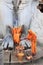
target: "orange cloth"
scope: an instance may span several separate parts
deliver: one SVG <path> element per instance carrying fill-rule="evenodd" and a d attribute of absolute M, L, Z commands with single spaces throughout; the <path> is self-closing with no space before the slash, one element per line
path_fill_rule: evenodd
<path fill-rule="evenodd" d="M 22 27 L 17 27 L 19 28 L 13 28 L 12 31 L 13 38 L 14 42 L 19 43 L 20 42 L 20 38 L 22 30 Z"/>
<path fill-rule="evenodd" d="M 13 37 L 13 39 L 15 43 L 19 43 L 20 41 L 20 34 L 18 32 L 17 34 L 15 33 Z"/>
<path fill-rule="evenodd" d="M 35 56 L 36 52 L 36 42 L 32 41 L 31 44 L 31 50 L 32 54 L 34 54 Z"/>
<path fill-rule="evenodd" d="M 32 54 L 36 54 L 36 40 L 37 38 L 35 33 L 31 30 L 27 31 L 29 32 L 27 36 L 27 39 L 30 40 L 31 40 L 31 50 Z"/>

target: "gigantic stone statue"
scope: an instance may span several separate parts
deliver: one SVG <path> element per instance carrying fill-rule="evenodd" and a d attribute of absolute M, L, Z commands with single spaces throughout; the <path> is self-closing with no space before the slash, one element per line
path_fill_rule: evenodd
<path fill-rule="evenodd" d="M 0 0 L 0 35 L 2 32 L 3 36 L 6 34 L 6 26 L 8 25 L 12 27 L 13 25 L 13 9 L 12 0 Z"/>
<path fill-rule="evenodd" d="M 42 0 L 41 5 L 39 4 L 39 0 L 21 0 L 21 4 L 19 5 L 18 16 L 19 16 L 19 22 L 18 23 L 19 23 L 19 25 L 25 25 L 25 30 L 29 29 L 29 28 L 32 29 L 34 32 L 36 32 L 37 35 L 37 40 L 39 43 L 43 43 L 43 0 Z M 40 8 L 38 8 L 38 4 Z M 41 1 L 41 0 L 40 0 Z"/>
<path fill-rule="evenodd" d="M 43 44 L 43 1 L 41 2 L 37 5 L 37 8 L 36 6 L 34 10 L 36 11 L 33 13 L 33 15 L 31 25 L 30 29 L 31 28 L 35 33 L 36 31 L 37 37 L 38 42 Z"/>
<path fill-rule="evenodd" d="M 7 46 L 12 48 L 13 48 L 13 43 L 12 36 L 10 32 L 10 30 L 8 26 L 13 27 L 13 7 L 12 0 L 0 0 L 0 36 L 2 33 L 4 37 L 2 45 L 5 46 L 2 48 L 7 48 Z M 8 45 L 9 45 L 10 46 L 8 46 Z"/>
<path fill-rule="evenodd" d="M 19 6 L 18 14 L 18 18 L 19 20 L 18 25 L 25 25 L 25 31 L 26 31 L 30 28 L 32 16 L 34 11 L 35 14 L 34 9 L 38 3 L 38 1 L 36 0 L 21 0 L 21 4 Z"/>
<path fill-rule="evenodd" d="M 21 4 L 19 5 L 18 16 L 19 22 L 18 23 L 19 27 L 21 25 L 25 25 L 25 29 L 27 30 L 29 28 L 32 15 L 31 4 L 32 4 L 32 0 L 21 0 Z"/>

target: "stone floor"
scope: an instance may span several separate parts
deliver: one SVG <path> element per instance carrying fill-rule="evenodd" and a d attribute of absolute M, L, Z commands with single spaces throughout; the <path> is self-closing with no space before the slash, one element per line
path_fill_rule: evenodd
<path fill-rule="evenodd" d="M 22 60 L 24 61 L 19 62 L 15 55 L 15 52 L 13 50 L 11 53 L 11 62 L 9 64 L 9 58 L 10 60 L 9 55 L 10 57 L 10 52 L 8 51 L 4 51 L 4 65 L 43 65 L 43 47 L 37 46 L 37 53 L 35 57 L 34 57 L 32 61 L 29 61 L 25 59 Z"/>

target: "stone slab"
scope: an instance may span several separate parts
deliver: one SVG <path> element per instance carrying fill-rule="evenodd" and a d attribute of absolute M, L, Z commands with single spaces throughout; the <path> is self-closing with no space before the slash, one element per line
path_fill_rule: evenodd
<path fill-rule="evenodd" d="M 33 59 L 28 61 L 24 56 L 23 62 L 22 60 L 21 62 L 17 60 L 19 59 L 16 57 L 16 54 L 14 50 L 11 52 L 11 64 L 15 64 L 16 65 L 21 64 L 25 64 L 36 61 L 41 58 L 43 57 L 43 49 L 42 48 L 38 46 L 37 49 L 37 53 L 33 58 Z M 5 52 L 4 50 L 4 63 L 7 64 L 5 63 L 9 64 L 9 60 L 10 52 L 9 51 Z"/>

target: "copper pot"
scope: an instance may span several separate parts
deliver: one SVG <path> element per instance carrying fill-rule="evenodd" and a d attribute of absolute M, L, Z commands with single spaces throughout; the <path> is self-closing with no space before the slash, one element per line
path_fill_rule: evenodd
<path fill-rule="evenodd" d="M 17 54 L 18 60 L 21 61 L 23 60 L 24 54 L 25 53 L 21 52 Z"/>

